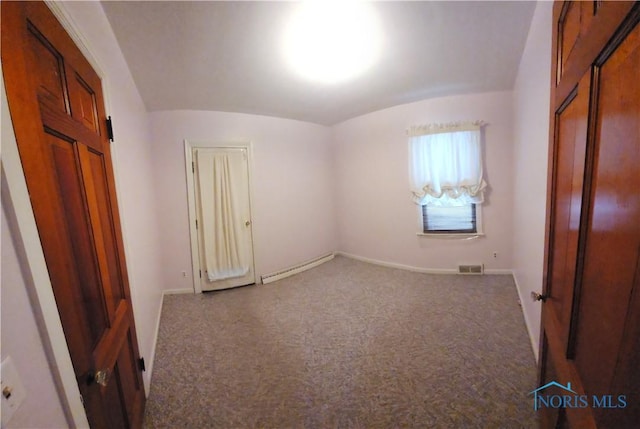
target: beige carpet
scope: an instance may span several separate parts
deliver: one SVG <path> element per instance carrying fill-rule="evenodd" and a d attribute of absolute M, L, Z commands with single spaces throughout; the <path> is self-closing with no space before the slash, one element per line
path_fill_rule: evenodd
<path fill-rule="evenodd" d="M 339 256 L 333 260 L 307 272 L 274 283 L 200 295 L 174 295 L 165 297 L 150 394 L 145 419 L 145 428 L 501 428 L 538 427 L 529 393 L 536 387 L 536 366 L 511 276 L 465 276 L 429 275 L 375 266 Z"/>

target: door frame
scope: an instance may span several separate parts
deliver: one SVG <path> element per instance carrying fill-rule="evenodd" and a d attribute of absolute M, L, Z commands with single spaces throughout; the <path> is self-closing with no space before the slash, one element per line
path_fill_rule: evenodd
<path fill-rule="evenodd" d="M 0 75 L 2 121 L 6 126 L 2 127 L 2 202 L 11 232 L 11 237 L 2 237 L 14 241 L 27 291 L 49 367 L 65 416 L 71 428 L 88 428 L 89 424 L 81 397 L 53 291 L 28 191 L 9 110 L 5 87 L 4 78 Z M 45 0 L 44 2 L 84 56 L 101 80 L 105 110 L 108 117 L 111 111 L 110 81 L 93 51 L 89 42 L 82 34 L 71 15 L 60 2 Z M 117 194 L 121 183 L 117 162 L 118 144 L 113 144 L 111 148 L 116 189 Z M 125 222 L 121 224 L 125 258 L 131 253 Z M 136 305 L 135 286 L 129 277 L 132 307 L 135 315 Z M 147 395 L 149 381 L 143 373 Z M 119 206 L 121 218 L 123 207 L 122 202 Z M 130 267 L 130 258 L 126 258 Z"/>
<path fill-rule="evenodd" d="M 255 283 L 258 284 L 258 276 L 255 270 L 255 238 L 253 224 L 253 220 L 255 216 L 254 206 L 253 183 L 253 146 L 252 142 L 223 142 L 190 140 L 184 139 L 185 163 L 185 171 L 187 187 L 188 212 L 192 267 L 192 283 L 194 293 L 202 293 L 202 289 L 200 285 L 200 276 L 201 268 L 198 241 L 198 232 L 196 226 L 196 219 L 197 217 L 195 189 L 193 170 L 193 149 L 232 149 L 245 148 L 247 155 L 248 184 L 249 188 L 249 204 L 251 215 L 252 240 L 251 253 L 251 263 L 253 270 Z"/>

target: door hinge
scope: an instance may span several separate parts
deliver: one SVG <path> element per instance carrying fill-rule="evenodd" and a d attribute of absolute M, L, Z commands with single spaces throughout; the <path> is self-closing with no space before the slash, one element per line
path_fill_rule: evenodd
<path fill-rule="evenodd" d="M 203 271 L 199 270 L 199 277 L 202 278 L 202 272 Z"/>
<path fill-rule="evenodd" d="M 142 357 L 140 357 L 138 361 L 139 365 L 139 370 L 143 372 L 146 371 L 145 362 L 144 358 Z"/>
<path fill-rule="evenodd" d="M 198 221 L 196 218 L 195 223 L 196 229 L 198 229 Z"/>
<path fill-rule="evenodd" d="M 196 163 L 192 162 L 192 173 L 195 173 L 195 164 Z"/>
<path fill-rule="evenodd" d="M 108 116 L 106 120 L 107 134 L 110 141 L 113 142 L 114 140 L 113 129 L 112 125 L 112 121 L 111 116 Z"/>

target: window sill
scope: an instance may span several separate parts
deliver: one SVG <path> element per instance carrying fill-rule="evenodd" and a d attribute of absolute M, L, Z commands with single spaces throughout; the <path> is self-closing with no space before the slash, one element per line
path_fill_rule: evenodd
<path fill-rule="evenodd" d="M 435 233 L 426 233 L 420 232 L 415 235 L 422 237 L 430 238 L 449 239 L 462 239 L 467 240 L 479 238 L 486 235 L 483 233 L 458 233 L 460 234 L 453 233 L 449 234 Z"/>

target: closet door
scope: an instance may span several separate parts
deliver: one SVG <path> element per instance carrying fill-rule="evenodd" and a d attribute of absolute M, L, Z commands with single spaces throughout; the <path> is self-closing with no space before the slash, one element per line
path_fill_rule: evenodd
<path fill-rule="evenodd" d="M 543 427 L 633 427 L 640 419 L 640 282 L 640 114 L 640 5 L 633 2 L 557 2 L 554 7 L 553 63 L 551 97 L 551 128 L 544 284 L 539 375 L 540 387 L 554 381 L 568 389 L 556 385 L 540 393 L 546 395 L 568 395 L 577 399 L 558 406 L 538 402 Z"/>

